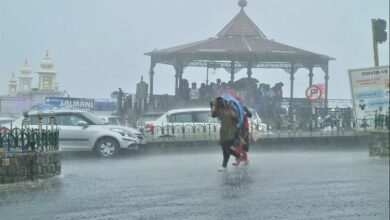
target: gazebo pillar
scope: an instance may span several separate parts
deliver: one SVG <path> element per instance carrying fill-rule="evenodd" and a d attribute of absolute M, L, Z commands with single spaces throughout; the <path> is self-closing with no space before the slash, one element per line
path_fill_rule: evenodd
<path fill-rule="evenodd" d="M 325 101 L 324 106 L 327 110 L 328 106 L 328 89 L 329 73 L 329 64 L 327 63 L 324 67 L 323 69 L 325 73 L 324 80 L 325 78 Z"/>
<path fill-rule="evenodd" d="M 235 62 L 233 61 L 231 61 L 231 82 L 234 82 L 234 78 L 235 68 Z"/>
<path fill-rule="evenodd" d="M 312 101 L 309 101 L 309 112 L 310 124 L 309 128 L 311 132 L 313 128 L 313 122 L 312 124 L 313 116 L 313 106 Z M 309 86 L 310 88 L 313 84 L 313 75 L 314 77 L 313 70 L 313 66 L 309 66 Z"/>
<path fill-rule="evenodd" d="M 179 95 L 178 94 L 178 87 L 179 89 L 178 84 L 179 76 L 176 70 L 175 77 L 175 96 Z"/>
<path fill-rule="evenodd" d="M 290 122 L 294 121 L 293 120 L 293 103 L 294 93 L 293 95 L 294 89 L 294 75 L 296 70 L 295 67 L 294 63 L 291 63 L 290 71 L 290 92 L 289 109 L 289 114 Z"/>
<path fill-rule="evenodd" d="M 313 84 L 313 75 L 314 77 L 313 70 L 313 66 L 310 66 L 309 69 L 309 86 L 312 86 Z"/>
<path fill-rule="evenodd" d="M 181 64 L 176 64 L 174 65 L 175 71 L 175 95 L 176 97 L 179 93 L 179 89 L 181 85 L 181 81 L 183 72 L 183 68 Z"/>
<path fill-rule="evenodd" d="M 153 92 L 154 86 L 154 77 L 155 71 L 154 73 L 154 68 L 156 65 L 156 64 L 153 60 L 152 58 L 149 74 L 150 80 L 150 98 L 149 103 L 153 103 L 154 99 L 154 90 Z"/>
<path fill-rule="evenodd" d="M 182 83 L 183 79 L 184 68 L 182 67 L 179 73 L 179 85 L 178 83 L 180 89 L 182 87 Z"/>
<path fill-rule="evenodd" d="M 250 61 L 248 64 L 247 70 L 247 74 L 248 78 L 251 78 L 252 72 L 252 65 Z"/>

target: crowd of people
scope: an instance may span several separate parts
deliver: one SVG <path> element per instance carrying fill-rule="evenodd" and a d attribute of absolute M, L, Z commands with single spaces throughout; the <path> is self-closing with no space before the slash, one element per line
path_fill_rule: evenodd
<path fill-rule="evenodd" d="M 265 106 L 274 103 L 274 101 L 281 100 L 283 97 L 283 83 L 276 83 L 272 88 L 270 84 L 258 83 L 257 79 L 250 78 L 245 78 L 232 82 L 223 82 L 219 79 L 209 84 L 203 83 L 198 87 L 197 83 L 193 82 L 190 87 L 188 80 L 184 79 L 180 85 L 177 93 L 186 106 L 191 105 L 207 104 L 211 99 L 218 96 L 223 93 L 228 93 L 234 95 L 238 95 L 242 97 L 248 105 L 255 108 L 259 111 L 262 111 L 261 106 Z"/>
<path fill-rule="evenodd" d="M 154 101 L 152 105 L 152 109 L 147 110 L 151 112 L 163 112 L 173 108 L 194 107 L 205 107 L 209 106 L 210 100 L 224 93 L 242 97 L 247 106 L 256 110 L 262 119 L 263 117 L 267 123 L 275 121 L 281 121 L 281 118 L 286 118 L 287 113 L 286 109 L 281 107 L 283 95 L 283 82 L 276 83 L 272 88 L 270 84 L 259 83 L 257 79 L 251 78 L 243 78 L 233 82 L 224 82 L 220 79 L 218 79 L 214 82 L 210 82 L 209 84 L 201 83 L 199 87 L 195 81 L 190 84 L 186 78 L 182 80 L 175 96 L 165 95 L 154 95 Z"/>
<path fill-rule="evenodd" d="M 382 113 L 377 111 L 374 117 L 374 128 L 379 130 L 388 129 L 390 128 L 390 115 L 389 111 L 385 114 Z"/>

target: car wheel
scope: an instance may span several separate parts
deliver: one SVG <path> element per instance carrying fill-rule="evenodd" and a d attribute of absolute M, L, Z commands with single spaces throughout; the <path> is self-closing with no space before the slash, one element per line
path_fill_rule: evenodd
<path fill-rule="evenodd" d="M 95 145 L 95 149 L 98 155 L 104 157 L 110 157 L 116 155 L 119 150 L 119 145 L 117 141 L 115 139 L 106 137 L 98 140 Z"/>

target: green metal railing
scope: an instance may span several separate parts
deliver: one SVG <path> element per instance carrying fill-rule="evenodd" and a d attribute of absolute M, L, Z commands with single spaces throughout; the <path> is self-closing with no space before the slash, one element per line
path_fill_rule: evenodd
<path fill-rule="evenodd" d="M 221 124 L 218 122 L 212 122 L 208 123 L 169 123 L 158 125 L 153 125 L 153 128 L 148 128 L 144 127 L 139 129 L 144 133 L 147 139 L 151 139 L 168 137 L 187 138 L 215 138 L 219 137 L 219 133 Z M 265 133 L 267 128 L 265 124 L 261 124 L 251 123 L 250 131 L 259 131 Z"/>
<path fill-rule="evenodd" d="M 207 135 L 211 135 L 217 132 L 219 132 L 220 124 L 218 123 L 199 123 L 187 124 L 183 123 L 181 124 L 174 124 L 170 123 L 168 124 L 156 125 L 149 131 L 150 135 L 155 136 L 160 136 L 179 135 L 184 136 L 189 135 L 200 134 Z"/>
<path fill-rule="evenodd" d="M 153 128 L 140 128 L 140 130 L 144 132 L 147 142 L 171 141 L 175 140 L 179 141 L 186 140 L 217 140 L 219 137 L 220 123 L 167 123 L 169 124 L 154 125 Z M 356 136 L 365 135 L 366 129 L 360 128 L 346 128 L 341 126 L 337 126 L 322 128 L 316 128 L 311 131 L 302 129 L 295 127 L 285 130 L 267 130 L 266 125 L 262 123 L 252 122 L 249 130 L 251 138 L 253 133 L 258 133 L 255 135 L 261 139 L 274 138 L 293 138 L 316 137 L 348 136 Z"/>
<path fill-rule="evenodd" d="M 59 145 L 58 141 L 59 137 L 59 130 L 43 129 L 29 129 L 13 128 L 5 132 L 0 133 L 0 147 L 6 152 L 19 152 L 36 151 L 40 152 L 45 151 L 56 151 L 59 149 Z"/>
<path fill-rule="evenodd" d="M 59 131 L 57 128 L 54 115 L 51 115 L 50 118 L 49 125 L 42 125 L 42 115 L 38 113 L 38 124 L 37 128 L 33 128 L 29 125 L 27 123 L 29 116 L 25 111 L 24 116 L 25 118 L 22 123 L 22 127 L 13 127 L 12 124 L 9 128 L 0 126 L 0 155 L 9 153 L 26 152 L 34 152 L 55 151 L 59 151 Z"/>

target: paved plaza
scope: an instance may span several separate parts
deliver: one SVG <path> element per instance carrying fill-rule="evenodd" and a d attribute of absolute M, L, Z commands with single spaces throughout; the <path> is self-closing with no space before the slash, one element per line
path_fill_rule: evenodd
<path fill-rule="evenodd" d="M 216 148 L 212 151 L 199 153 L 155 154 L 128 155 L 113 159 L 106 160 L 88 156 L 70 156 L 64 157 L 61 176 L 32 183 L 22 183 L 0 186 L 0 211 L 3 219 L 151 219 L 325 219 L 389 219 L 389 159 L 369 158 L 367 151 L 297 152 L 250 152 L 251 163 L 246 167 L 235 168 L 229 165 L 229 171 L 224 173 L 216 172 L 222 160 L 221 152 Z"/>

